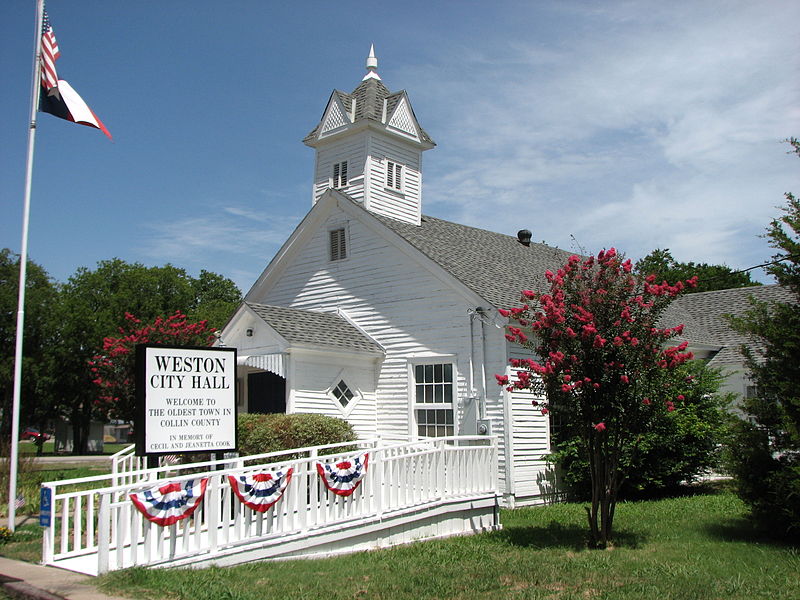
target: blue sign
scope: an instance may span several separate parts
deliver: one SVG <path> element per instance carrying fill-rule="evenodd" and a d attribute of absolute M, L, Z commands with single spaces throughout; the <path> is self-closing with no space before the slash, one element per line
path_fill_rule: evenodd
<path fill-rule="evenodd" d="M 40 488 L 40 507 L 39 524 L 43 527 L 50 527 L 52 515 L 52 490 L 49 488 L 44 486 Z"/>

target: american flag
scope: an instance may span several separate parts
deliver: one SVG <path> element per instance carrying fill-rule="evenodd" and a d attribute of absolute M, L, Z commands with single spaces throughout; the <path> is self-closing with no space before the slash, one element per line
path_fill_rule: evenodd
<path fill-rule="evenodd" d="M 41 82 L 46 91 L 49 95 L 57 94 L 58 78 L 55 66 L 55 61 L 59 58 L 60 53 L 56 39 L 46 11 L 45 9 L 43 13 L 42 30 L 41 56 Z"/>
<path fill-rule="evenodd" d="M 14 505 L 16 509 L 20 508 L 25 505 L 25 500 L 24 495 L 21 494 L 17 496 L 15 500 Z"/>

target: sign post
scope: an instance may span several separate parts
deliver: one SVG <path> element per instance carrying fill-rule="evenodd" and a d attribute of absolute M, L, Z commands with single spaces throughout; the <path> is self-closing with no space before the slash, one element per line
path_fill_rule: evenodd
<path fill-rule="evenodd" d="M 150 344 L 136 346 L 136 388 L 137 400 L 135 430 L 137 455 L 152 457 L 167 454 L 235 451 L 237 447 L 236 430 L 236 348 L 178 347 Z"/>
<path fill-rule="evenodd" d="M 50 527 L 52 518 L 52 489 L 44 486 L 40 487 L 40 504 L 39 525 L 43 527 Z"/>

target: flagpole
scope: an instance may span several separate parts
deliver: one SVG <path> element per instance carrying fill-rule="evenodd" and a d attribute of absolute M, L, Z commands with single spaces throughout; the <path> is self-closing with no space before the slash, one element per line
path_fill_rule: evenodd
<path fill-rule="evenodd" d="M 22 236 L 20 254 L 20 267 L 16 332 L 15 361 L 12 414 L 12 429 L 11 434 L 8 507 L 8 529 L 15 531 L 19 442 L 21 385 L 22 373 L 25 291 L 27 276 L 27 254 L 32 174 L 37 116 L 40 89 L 41 49 L 42 24 L 44 5 L 44 0 L 36 0 L 36 11 L 34 40 L 34 56 L 32 72 L 31 107 L 29 124 L 22 229 Z"/>

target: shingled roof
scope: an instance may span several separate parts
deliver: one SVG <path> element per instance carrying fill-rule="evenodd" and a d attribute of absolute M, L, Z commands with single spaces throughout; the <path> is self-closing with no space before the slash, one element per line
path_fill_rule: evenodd
<path fill-rule="evenodd" d="M 681 297 L 673 304 L 680 310 L 688 314 L 707 335 L 705 342 L 721 346 L 720 352 L 709 362 L 714 366 L 742 364 L 742 356 L 737 349 L 743 344 L 760 347 L 757 341 L 732 329 L 726 319 L 726 315 L 743 316 L 751 307 L 750 298 L 763 302 L 774 302 L 787 303 L 796 302 L 796 298 L 789 288 L 778 285 L 766 285 L 689 294 Z"/>
<path fill-rule="evenodd" d="M 386 111 L 387 119 L 405 94 L 404 90 L 392 93 L 378 78 L 368 78 L 361 82 L 353 92 L 349 94 L 336 89 L 333 93 L 349 111 L 355 99 L 355 108 L 354 123 L 363 120 L 371 120 L 382 124 L 384 99 L 386 103 Z M 303 139 L 304 144 L 316 139 L 322 126 L 322 119 L 313 130 Z M 421 141 L 435 144 L 428 133 L 420 127 L 420 135 Z"/>
<path fill-rule="evenodd" d="M 339 315 L 335 314 L 245 302 L 253 311 L 289 343 L 359 352 L 383 353 L 381 346 Z"/>
<path fill-rule="evenodd" d="M 516 237 L 458 224 L 429 216 L 423 216 L 419 226 L 402 222 L 376 214 L 376 218 L 479 295 L 499 309 L 518 305 L 522 288 L 543 291 L 550 287 L 543 274 L 549 269 L 554 272 L 565 264 L 572 253 L 543 244 L 533 243 L 528 246 L 521 244 Z"/>

